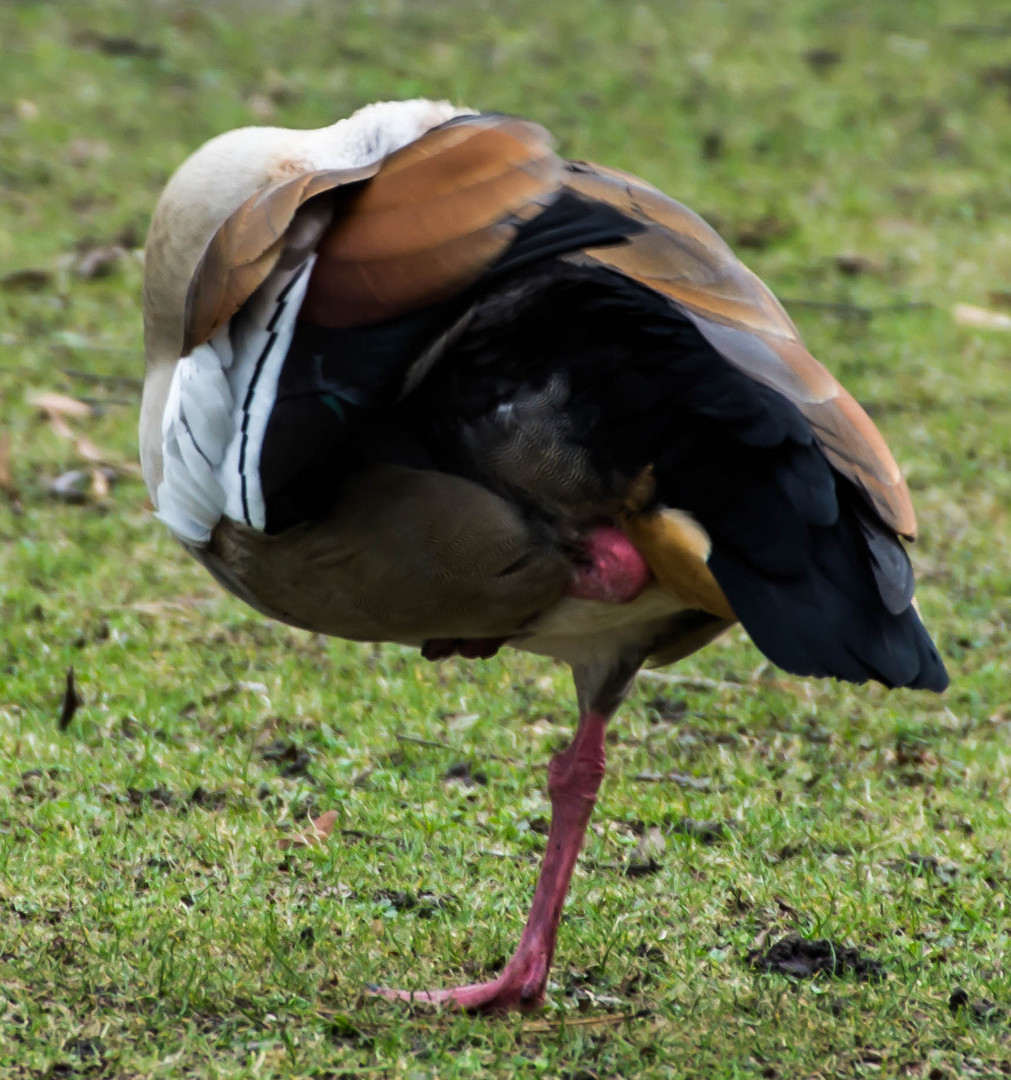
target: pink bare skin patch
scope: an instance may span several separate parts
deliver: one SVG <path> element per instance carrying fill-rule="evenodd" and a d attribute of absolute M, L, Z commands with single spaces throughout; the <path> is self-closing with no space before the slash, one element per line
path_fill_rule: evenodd
<path fill-rule="evenodd" d="M 583 547 L 584 561 L 577 565 L 572 581 L 566 590 L 566 595 L 580 599 L 595 600 L 618 604 L 628 603 L 640 594 L 651 578 L 651 572 L 642 556 L 625 534 L 613 526 L 600 526 L 591 533 Z"/>
<path fill-rule="evenodd" d="M 566 596 L 618 604 L 628 603 L 639 595 L 651 579 L 651 572 L 644 559 L 624 533 L 612 526 L 600 526 L 592 532 L 583 546 L 582 557 L 565 592 Z M 460 639 L 426 639 L 420 652 L 426 660 L 437 661 L 458 655 L 466 659 L 485 659 L 493 656 L 508 638 Z"/>
<path fill-rule="evenodd" d="M 591 533 L 583 546 L 582 557 L 564 594 L 571 597 L 620 604 L 635 600 L 653 576 L 644 559 L 624 533 L 612 526 L 600 526 Z M 485 659 L 495 655 L 508 638 L 460 639 L 427 639 L 422 645 L 421 654 L 426 660 L 437 661 L 458 655 L 466 659 Z"/>

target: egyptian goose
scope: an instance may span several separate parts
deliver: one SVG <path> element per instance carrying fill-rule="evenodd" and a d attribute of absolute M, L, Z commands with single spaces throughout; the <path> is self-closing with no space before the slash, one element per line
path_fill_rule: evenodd
<path fill-rule="evenodd" d="M 216 137 L 187 160 L 170 180 L 155 210 L 145 255 L 144 308 L 147 367 L 140 433 L 143 470 L 158 516 L 218 581 L 261 612 L 298 627 L 355 640 L 405 642 L 429 657 L 490 655 L 504 644 L 563 660 L 573 669 L 580 718 L 572 744 L 549 763 L 552 822 L 529 918 L 514 957 L 492 982 L 424 993 L 379 992 L 489 1012 L 541 1003 L 563 903 L 604 770 L 604 728 L 642 664 L 672 664 L 740 621 L 766 657 L 790 673 L 941 691 L 947 672 L 913 605 L 913 574 L 900 537 L 913 538 L 916 523 L 907 487 L 885 442 L 861 407 L 807 351 L 778 301 L 697 215 L 630 174 L 556 156 L 550 135 L 535 123 L 418 100 L 375 104 L 319 131 L 247 128 Z"/>

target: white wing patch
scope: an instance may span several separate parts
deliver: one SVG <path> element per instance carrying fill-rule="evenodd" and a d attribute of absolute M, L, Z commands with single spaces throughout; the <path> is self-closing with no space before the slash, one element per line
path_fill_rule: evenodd
<path fill-rule="evenodd" d="M 279 376 L 294 332 L 296 318 L 306 291 L 314 256 L 294 269 L 276 269 L 235 317 L 204 344 L 177 362 L 162 419 L 163 477 L 157 492 L 158 516 L 181 541 L 197 545 L 206 545 L 216 524 L 223 515 L 262 531 L 266 514 L 259 473 L 260 455 L 267 425 L 275 400 Z"/>

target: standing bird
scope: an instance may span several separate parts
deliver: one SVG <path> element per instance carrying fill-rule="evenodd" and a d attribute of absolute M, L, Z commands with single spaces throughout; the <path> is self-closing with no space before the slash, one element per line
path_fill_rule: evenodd
<path fill-rule="evenodd" d="M 795 674 L 943 690 L 946 670 L 913 605 L 913 574 L 900 537 L 913 538 L 915 519 L 907 487 L 882 437 L 859 405 L 808 352 L 778 301 L 697 215 L 630 174 L 556 156 L 548 132 L 528 121 L 419 100 L 375 104 L 319 131 L 249 128 L 223 134 L 195 152 L 169 181 L 154 214 L 146 249 L 144 307 L 147 368 L 140 433 L 143 471 L 159 517 L 216 579 L 259 611 L 292 625 L 350 639 L 415 644 L 428 659 L 491 656 L 502 644 L 564 660 L 572 669 L 580 711 L 574 740 L 548 766 L 552 821 L 530 915 L 515 954 L 495 980 L 448 990 L 380 993 L 483 1011 L 529 1008 L 542 1002 L 564 898 L 603 774 L 605 727 L 642 664 L 672 664 L 739 621 L 769 660 Z"/>

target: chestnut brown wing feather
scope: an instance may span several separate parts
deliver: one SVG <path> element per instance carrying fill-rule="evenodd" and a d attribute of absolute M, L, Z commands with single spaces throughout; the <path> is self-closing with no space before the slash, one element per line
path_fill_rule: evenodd
<path fill-rule="evenodd" d="M 435 129 L 386 159 L 376 177 L 348 200 L 317 248 L 317 260 L 302 309 L 303 317 L 319 325 L 335 327 L 358 326 L 391 318 L 453 296 L 477 281 L 512 242 L 519 224 L 533 217 L 558 194 L 564 166 L 552 151 L 550 135 L 537 125 L 507 117 L 473 117 Z"/>
<path fill-rule="evenodd" d="M 787 397 L 805 415 L 830 463 L 863 491 L 883 521 L 902 535 L 913 538 L 917 525 L 908 490 L 890 450 L 868 415 L 828 371 L 806 350 L 790 318 L 760 279 L 739 262 L 721 238 L 699 216 L 637 178 L 617 171 L 575 162 L 566 178 L 566 186 L 583 196 L 608 203 L 647 227 L 626 244 L 587 250 L 575 258 L 606 266 L 672 299 L 727 361 Z"/>
<path fill-rule="evenodd" d="M 182 355 L 186 356 L 197 346 L 205 342 L 236 313 L 273 270 L 284 250 L 287 232 L 297 212 L 309 199 L 328 191 L 365 180 L 374 175 L 379 167 L 378 163 L 358 169 L 315 171 L 272 183 L 254 194 L 229 216 L 215 233 L 202 256 L 189 286 L 186 301 Z"/>

